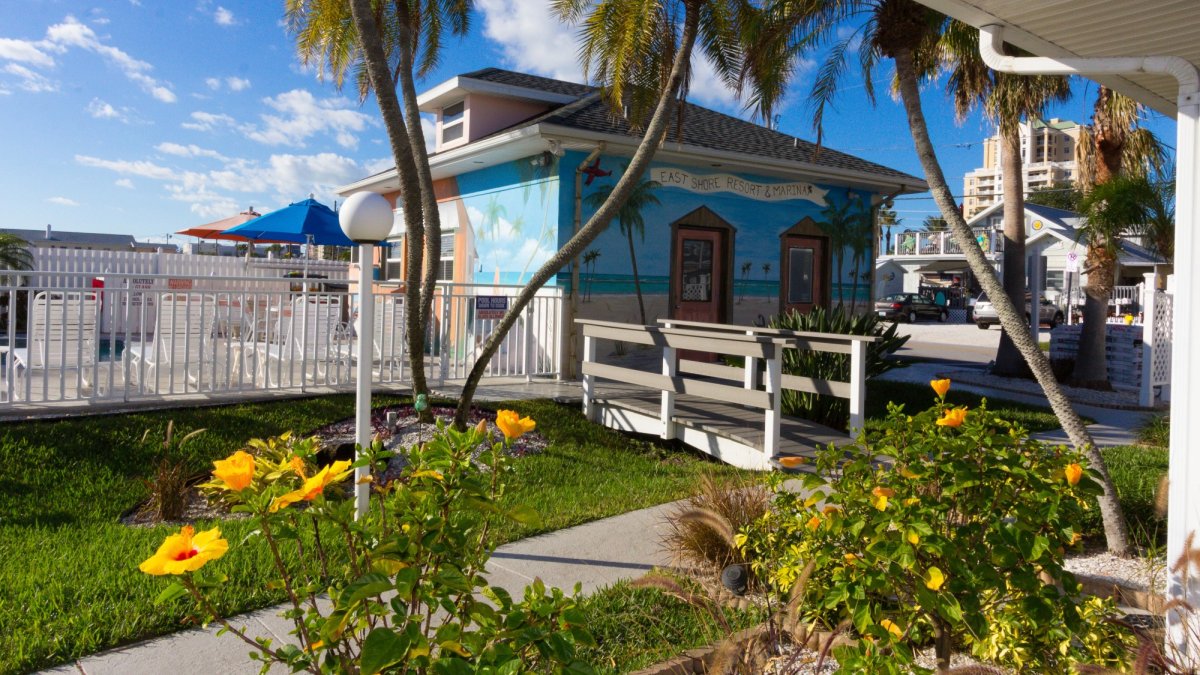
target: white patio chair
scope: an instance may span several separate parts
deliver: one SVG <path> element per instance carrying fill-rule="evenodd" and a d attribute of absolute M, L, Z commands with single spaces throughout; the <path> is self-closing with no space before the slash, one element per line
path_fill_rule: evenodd
<path fill-rule="evenodd" d="M 374 329 L 372 337 L 372 363 L 381 370 L 402 368 L 405 347 L 404 342 L 405 335 L 404 328 L 405 316 L 403 296 L 396 294 L 374 295 Z M 353 343 L 347 346 L 346 354 L 352 363 L 358 361 L 358 338 L 361 334 L 361 323 L 357 310 L 354 317 L 355 338 Z"/>
<path fill-rule="evenodd" d="M 98 295 L 92 291 L 74 292 L 41 291 L 36 294 L 31 305 L 27 321 L 28 331 L 27 347 L 10 350 L 14 361 L 14 393 L 17 398 L 23 397 L 26 388 L 21 379 L 36 371 L 57 371 L 57 377 L 66 378 L 67 370 L 77 370 L 81 393 L 90 393 L 92 387 L 91 372 L 97 358 L 98 312 Z"/>
<path fill-rule="evenodd" d="M 342 320 L 342 299 L 337 296 L 310 295 L 293 298 L 290 316 L 280 316 L 275 334 L 280 338 L 278 343 L 263 343 L 258 346 L 259 378 L 268 388 L 280 386 L 283 372 L 290 372 L 296 362 L 300 361 L 304 379 L 326 378 L 330 365 L 350 366 L 347 354 L 348 334 Z"/>
<path fill-rule="evenodd" d="M 189 385 L 198 387 L 202 384 L 214 389 L 213 372 L 223 376 L 224 368 L 219 365 L 215 369 L 211 366 L 220 354 L 215 336 L 218 314 L 215 296 L 198 293 L 173 293 L 161 296 L 156 304 L 156 319 L 154 337 L 151 341 L 130 343 L 125 350 L 131 384 L 143 383 L 146 389 L 158 391 L 160 384 L 159 379 L 163 370 L 168 373 L 169 382 L 164 386 L 168 390 L 173 390 L 177 371 L 182 373 L 185 380 L 182 388 L 186 391 Z M 209 381 L 204 381 L 206 373 Z"/>

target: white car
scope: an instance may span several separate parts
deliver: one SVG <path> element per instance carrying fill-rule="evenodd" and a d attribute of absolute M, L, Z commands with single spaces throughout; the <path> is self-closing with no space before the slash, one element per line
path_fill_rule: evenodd
<path fill-rule="evenodd" d="M 996 310 L 984 292 L 975 299 L 973 306 L 973 319 L 979 329 L 985 330 L 994 325 L 999 325 L 999 320 Z M 1047 325 L 1052 329 L 1062 323 L 1065 315 L 1061 309 L 1043 297 L 1039 309 L 1039 325 Z M 1030 321 L 1030 312 L 1029 299 L 1027 295 L 1025 317 L 1026 321 Z"/>

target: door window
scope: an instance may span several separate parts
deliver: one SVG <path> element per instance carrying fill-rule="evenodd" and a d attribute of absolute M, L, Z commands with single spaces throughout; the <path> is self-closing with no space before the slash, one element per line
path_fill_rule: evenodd
<path fill-rule="evenodd" d="M 813 280 L 814 249 L 794 247 L 789 249 L 788 304 L 813 304 Z"/>
<path fill-rule="evenodd" d="M 682 244 L 682 257 L 681 261 L 682 273 L 682 300 L 690 302 L 709 302 L 712 298 L 713 274 L 713 242 L 709 240 L 689 239 L 684 238 Z"/>

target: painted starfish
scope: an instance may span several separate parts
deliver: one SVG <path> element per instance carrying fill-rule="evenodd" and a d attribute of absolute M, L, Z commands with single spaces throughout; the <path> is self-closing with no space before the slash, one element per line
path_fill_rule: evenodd
<path fill-rule="evenodd" d="M 585 182 L 585 185 L 590 186 L 595 178 L 602 177 L 607 177 L 613 174 L 611 170 L 606 171 L 599 168 L 601 158 L 597 157 L 593 164 L 582 171 L 588 176 Z"/>

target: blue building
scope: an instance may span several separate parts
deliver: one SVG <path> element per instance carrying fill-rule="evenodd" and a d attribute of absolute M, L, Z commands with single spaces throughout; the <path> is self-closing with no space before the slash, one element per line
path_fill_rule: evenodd
<path fill-rule="evenodd" d="M 636 294 L 640 287 L 647 322 L 668 318 L 743 324 L 787 310 L 842 304 L 860 311 L 869 306 L 877 248 L 876 207 L 894 196 L 926 190 L 923 179 L 689 103 L 675 121 L 645 178 L 641 227 L 623 228 L 617 218 L 575 265 L 562 269 L 551 282 L 569 292 L 578 278 L 578 317 L 641 322 Z M 436 116 L 436 145 L 430 159 L 444 232 L 440 280 L 498 287 L 524 283 L 594 212 L 595 199 L 620 178 L 641 137 L 622 115 L 608 107 L 595 87 L 491 68 L 454 77 L 419 96 L 422 111 Z M 400 187 L 394 168 L 338 189 L 343 196 L 362 190 L 381 192 L 394 201 Z M 385 278 L 403 278 L 403 222 L 398 216 L 389 249 L 380 260 Z"/>

